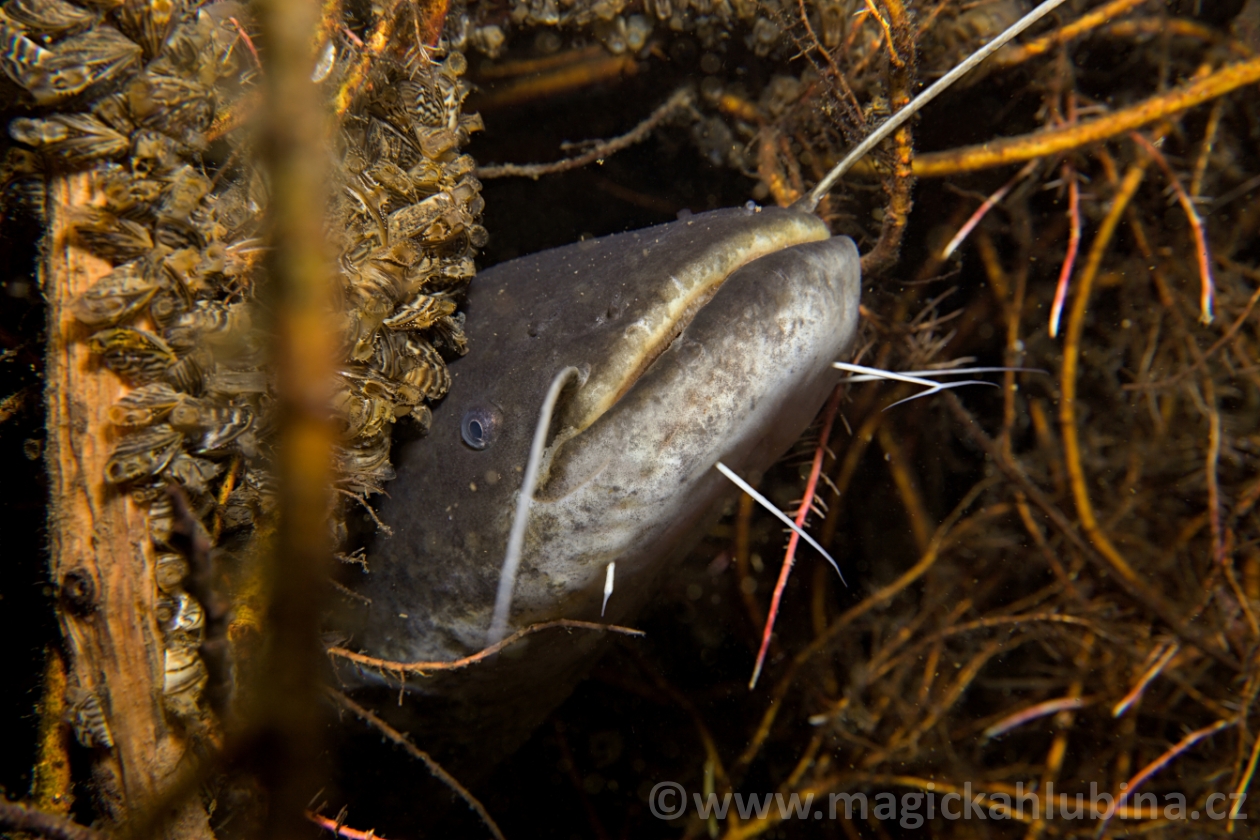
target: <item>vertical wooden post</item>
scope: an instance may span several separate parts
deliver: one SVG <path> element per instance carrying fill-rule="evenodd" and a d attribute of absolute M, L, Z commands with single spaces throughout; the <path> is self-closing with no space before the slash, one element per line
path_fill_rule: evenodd
<path fill-rule="evenodd" d="M 334 545 L 330 528 L 333 429 L 329 410 L 338 338 L 332 319 L 334 282 L 327 225 L 331 130 L 324 95 L 310 80 L 320 15 L 318 0 L 258 0 L 252 6 L 268 54 L 265 72 L 266 101 L 258 122 L 260 159 L 269 183 L 269 249 L 266 284 L 259 291 L 273 313 L 270 363 L 275 371 L 276 531 L 270 561 L 270 595 L 266 618 L 266 643 L 251 698 L 255 772 L 268 794 L 269 808 L 261 833 L 272 840 L 305 836 L 310 831 L 302 812 L 322 783 L 317 771 L 322 718 L 320 669 L 325 665 L 319 641 L 320 611 L 329 591 L 326 581 Z"/>
<path fill-rule="evenodd" d="M 111 269 L 108 263 L 73 245 L 69 238 L 68 211 L 91 203 L 93 190 L 90 172 L 56 177 L 49 183 L 47 243 L 42 282 L 48 313 L 46 387 L 48 436 L 46 453 L 50 484 L 50 577 L 60 592 L 59 615 L 69 658 L 70 684 L 98 700 L 114 746 L 98 749 L 94 781 L 101 809 L 117 824 L 153 805 L 172 780 L 186 749 L 166 722 L 162 698 L 163 642 L 155 616 L 154 552 L 148 533 L 146 513 L 104 480 L 104 469 L 115 440 L 106 412 L 124 390 L 116 376 L 91 358 L 81 329 L 69 311 L 75 298 Z M 195 798 L 180 805 L 165 824 L 165 837 L 212 838 L 205 813 Z"/>

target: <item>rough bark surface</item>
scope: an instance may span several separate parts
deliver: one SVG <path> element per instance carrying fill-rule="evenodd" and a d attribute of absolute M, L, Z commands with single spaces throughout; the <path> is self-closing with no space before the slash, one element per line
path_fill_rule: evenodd
<path fill-rule="evenodd" d="M 109 270 L 111 265 L 76 246 L 69 235 L 68 211 L 92 202 L 91 174 L 57 177 L 49 183 L 49 218 L 43 280 L 49 322 L 46 373 L 48 431 L 47 460 L 50 482 L 50 576 L 62 593 L 59 614 L 70 664 L 70 684 L 99 698 L 115 747 L 96 750 L 94 779 L 99 808 L 116 824 L 155 804 L 173 780 L 185 752 L 185 743 L 167 722 L 162 702 L 163 646 L 155 615 L 154 554 L 144 511 L 104 480 L 104 467 L 118 436 L 108 422 L 107 409 L 125 390 L 117 377 L 90 356 L 82 329 L 68 308 L 75 298 Z M 204 808 L 194 799 L 176 808 L 163 833 L 170 838 L 212 838 Z M 68 574 L 80 598 L 66 599 Z"/>

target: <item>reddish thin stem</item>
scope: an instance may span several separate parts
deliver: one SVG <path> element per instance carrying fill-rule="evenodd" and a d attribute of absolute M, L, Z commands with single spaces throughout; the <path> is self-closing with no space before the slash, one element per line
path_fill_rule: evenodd
<path fill-rule="evenodd" d="M 1059 277 L 1049 323 L 1049 335 L 1056 338 L 1062 312 L 1065 302 L 1070 279 L 1078 253 L 1081 239 L 1081 222 L 1078 181 L 1074 167 L 1068 161 L 1063 164 L 1063 176 L 1068 181 L 1070 229 L 1067 251 Z"/>
<path fill-rule="evenodd" d="M 983 737 L 987 739 L 995 738 L 1011 730 L 1034 720 L 1066 710 L 1073 710 L 1082 708 L 1086 705 L 1086 701 L 1079 697 L 1064 697 L 1045 701 L 1026 708 L 1006 717 L 984 730 Z"/>
<path fill-rule="evenodd" d="M 826 452 L 826 447 L 842 393 L 842 386 L 837 385 L 824 410 L 823 423 L 819 443 L 815 453 L 804 495 L 795 518 L 795 525 L 803 527 L 812 505 Z M 749 685 L 750 690 L 755 687 L 764 664 L 782 596 L 794 563 L 796 549 L 799 542 L 799 534 L 794 530 L 789 539 L 780 573 L 772 597 L 753 673 Z"/>
<path fill-rule="evenodd" d="M 1227 564 L 1221 512 L 1218 468 L 1221 444 L 1221 420 L 1214 401 L 1209 414 L 1209 445 L 1206 469 L 1209 514 L 1213 559 L 1224 568 Z"/>
<path fill-rule="evenodd" d="M 1013 187 L 1021 180 L 1029 175 L 1036 166 L 1037 161 L 1032 161 L 1024 167 L 1010 180 L 987 198 L 960 229 L 943 250 L 941 255 L 944 260 L 950 257 L 991 209 L 1003 200 Z"/>
<path fill-rule="evenodd" d="M 1213 319 L 1214 283 L 1211 271 L 1211 257 L 1203 223 L 1194 206 L 1193 202 L 1168 162 L 1155 145 L 1137 131 L 1130 132 L 1131 138 L 1137 143 L 1156 161 L 1167 177 L 1190 224 L 1196 245 L 1197 259 L 1201 281 L 1201 323 L 1210 324 Z"/>
<path fill-rule="evenodd" d="M 356 47 L 361 49 L 365 47 L 364 42 L 349 28 L 343 25 L 341 29 L 342 34 L 346 36 Z"/>
<path fill-rule="evenodd" d="M 1118 718 L 1127 712 L 1135 702 L 1139 700 L 1149 683 L 1157 677 L 1180 651 L 1180 647 L 1175 643 L 1170 643 L 1165 646 L 1161 645 L 1154 650 L 1148 660 L 1155 660 L 1144 673 L 1126 696 L 1114 706 L 1112 711 L 1113 717 Z"/>
<path fill-rule="evenodd" d="M 1095 838 L 1102 837 L 1112 817 L 1138 789 L 1145 782 L 1175 759 L 1203 739 L 1224 729 L 1235 725 L 1237 721 L 1219 720 L 1213 724 L 1190 733 L 1131 778 L 1116 798 L 1114 807 L 1109 807 L 1095 832 Z"/>
<path fill-rule="evenodd" d="M 342 824 L 336 820 L 308 811 L 306 816 L 309 821 L 333 833 L 337 836 L 351 840 L 386 840 L 380 835 L 376 834 L 374 830 L 362 831 L 351 828 Z"/>
<path fill-rule="evenodd" d="M 417 661 L 408 663 L 377 658 L 338 647 L 326 648 L 326 654 L 345 659 L 380 670 L 383 674 L 394 673 L 401 675 L 408 673 L 423 673 L 446 670 L 457 670 L 482 661 L 510 646 L 524 637 L 540 631 L 554 628 L 583 629 L 599 632 L 613 632 L 631 636 L 644 636 L 644 632 L 631 628 L 615 625 L 565 619 L 560 619 L 528 626 L 474 654 L 450 662 L 432 661 Z"/>
<path fill-rule="evenodd" d="M 259 54 L 251 38 L 243 26 L 236 18 L 230 16 L 228 19 L 238 31 L 240 38 L 244 43 L 252 56 L 255 64 L 261 73 L 263 69 Z"/>

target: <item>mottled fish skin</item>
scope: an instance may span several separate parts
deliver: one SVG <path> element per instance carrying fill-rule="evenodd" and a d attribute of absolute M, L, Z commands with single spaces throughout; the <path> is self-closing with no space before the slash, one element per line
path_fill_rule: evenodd
<path fill-rule="evenodd" d="M 338 622 L 357 650 L 397 661 L 452 660 L 483 648 L 517 494 L 542 399 L 554 374 L 571 364 L 584 372 L 584 385 L 562 397 L 544 472 L 533 504 L 509 630 L 557 617 L 629 623 L 649 598 L 662 571 L 690 551 L 733 488 L 713 467 L 717 460 L 755 479 L 805 430 L 839 377 L 829 365 L 847 349 L 857 328 L 861 262 L 851 239 L 830 236 L 818 218 L 791 210 L 744 208 L 695 215 L 668 224 L 555 249 L 484 270 L 473 284 L 467 307 L 471 354 L 451 365 L 452 385 L 427 437 L 401 446 L 394 455 L 399 474 L 379 512 L 395 533 L 369 546 L 369 572 L 356 587 L 372 604 L 346 607 Z M 426 743 L 474 777 L 514 750 L 580 680 L 604 646 L 602 634 L 553 632 L 533 636 L 486 664 L 408 682 L 413 697 L 401 711 L 379 675 L 344 666 L 339 676 L 351 685 L 376 686 Z M 634 337 L 652 328 L 698 264 L 732 274 L 678 335 L 666 330 L 655 352 Z M 650 364 L 623 394 L 607 372 L 618 367 L 634 375 L 644 360 L 626 362 L 627 353 L 649 354 Z M 461 421 L 479 419 L 492 441 L 480 451 L 462 441 Z M 607 563 L 617 561 L 615 591 L 600 619 Z M 599 387 L 621 394 L 612 405 L 581 390 Z M 688 293 L 696 308 L 711 292 Z M 477 746 L 475 757 L 450 739 Z"/>

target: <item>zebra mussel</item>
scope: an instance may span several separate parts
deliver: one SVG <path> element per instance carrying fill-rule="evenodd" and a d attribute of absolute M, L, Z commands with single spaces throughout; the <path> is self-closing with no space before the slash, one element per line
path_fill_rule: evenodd
<path fill-rule="evenodd" d="M 72 307 L 91 353 L 128 388 L 107 413 L 120 434 L 100 480 L 116 486 L 147 512 L 164 664 L 161 682 L 168 712 L 182 719 L 211 719 L 202 695 L 210 675 L 200 652 L 215 618 L 189 591 L 200 543 L 252 563 L 252 535 L 265 529 L 275 501 L 270 475 L 273 380 L 267 361 L 267 316 L 254 297 L 265 280 L 267 185 L 255 165 L 251 122 L 267 57 L 253 42 L 248 7 L 234 2 L 78 3 L 61 0 L 10 0 L 0 8 L 0 71 L 20 92 L 26 113 L 9 121 L 9 168 L 24 175 L 90 172 L 96 197 L 90 206 L 71 207 L 73 242 L 113 265 Z M 459 152 L 481 121 L 463 112 L 465 58 L 447 45 L 398 42 L 373 51 L 363 43 L 364 25 L 338 11 L 322 28 L 326 42 L 312 79 L 339 113 L 335 144 L 329 151 L 335 188 L 327 228 L 337 233 L 342 360 L 331 388 L 330 416 L 337 429 L 336 480 L 342 491 L 329 514 L 330 546 L 343 542 L 350 496 L 364 503 L 394 475 L 388 457 L 393 426 L 402 420 L 428 428 L 428 402 L 441 398 L 450 382 L 445 360 L 467 351 L 458 305 L 487 232 L 478 224 L 483 205 L 471 158 Z M 105 712 L 98 702 L 83 712 L 85 738 L 99 746 L 111 745 Z M 230 604 L 226 622 L 248 622 L 255 612 Z M 352 68 L 367 67 L 357 86 Z M 412 14 L 402 4 L 386 14 Z"/>

